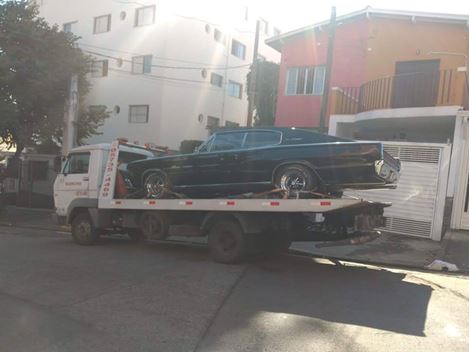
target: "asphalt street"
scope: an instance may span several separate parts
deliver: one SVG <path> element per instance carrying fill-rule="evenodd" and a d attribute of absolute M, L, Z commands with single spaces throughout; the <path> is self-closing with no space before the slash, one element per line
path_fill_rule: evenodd
<path fill-rule="evenodd" d="M 336 265 L 328 261 L 287 255 L 255 260 L 243 265 L 231 266 L 212 262 L 205 247 L 163 243 L 133 244 L 124 238 L 103 238 L 98 245 L 90 247 L 75 246 L 68 234 L 50 231 L 0 226 L 0 352 L 103 351 L 388 351 L 468 351 L 468 278 L 463 276 L 403 270 L 347 263 Z"/>

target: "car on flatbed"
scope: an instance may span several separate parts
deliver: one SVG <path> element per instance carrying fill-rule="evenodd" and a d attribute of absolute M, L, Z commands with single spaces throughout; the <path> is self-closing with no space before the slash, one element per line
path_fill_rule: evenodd
<path fill-rule="evenodd" d="M 383 209 L 391 204 L 373 202 L 351 197 L 346 198 L 292 199 L 257 197 L 241 199 L 228 198 L 200 199 L 151 199 L 119 196 L 117 192 L 121 173 L 129 162 L 148 159 L 154 156 L 153 151 L 118 140 L 110 144 L 101 144 L 77 147 L 68 154 L 63 167 L 54 184 L 54 197 L 57 220 L 63 224 L 70 224 L 74 241 L 81 245 L 93 245 L 100 236 L 127 233 L 132 240 L 165 240 L 179 228 L 194 230 L 180 235 L 207 237 L 210 253 L 216 261 L 224 263 L 236 263 L 251 254 L 281 251 L 288 248 L 292 241 L 345 241 L 356 244 L 375 239 L 377 235 L 375 228 L 383 225 Z"/>
<path fill-rule="evenodd" d="M 152 158 L 129 163 L 127 169 L 134 187 L 140 190 L 142 195 L 148 198 L 165 198 L 169 191 L 180 193 L 193 198 L 216 198 L 250 192 L 262 192 L 277 188 L 289 191 L 310 191 L 324 193 L 337 193 L 349 188 L 364 189 L 395 187 L 399 176 L 400 162 L 385 152 L 381 142 L 359 142 L 322 134 L 303 129 L 293 128 L 239 128 L 217 131 L 193 153 Z"/>

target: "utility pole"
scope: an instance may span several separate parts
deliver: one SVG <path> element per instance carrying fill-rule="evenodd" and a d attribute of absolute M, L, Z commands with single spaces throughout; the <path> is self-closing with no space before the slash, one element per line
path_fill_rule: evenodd
<path fill-rule="evenodd" d="M 326 133 L 326 116 L 328 107 L 330 87 L 330 81 L 333 59 L 335 37 L 336 25 L 336 8 L 334 5 L 331 10 L 330 24 L 328 30 L 328 39 L 327 58 L 325 74 L 324 90 L 321 102 L 320 120 L 319 127 L 321 133 Z"/>
<path fill-rule="evenodd" d="M 79 99 L 78 90 L 78 75 L 73 75 L 70 82 L 69 96 L 67 100 L 64 115 L 63 135 L 62 146 L 62 155 L 66 156 L 70 150 L 76 146 L 77 138 L 76 125 L 78 118 L 78 103 Z"/>
<path fill-rule="evenodd" d="M 254 102 L 256 98 L 256 87 L 257 73 L 258 57 L 258 53 L 260 25 L 260 21 L 257 19 L 256 25 L 255 40 L 254 44 L 253 55 L 252 68 L 250 78 L 250 83 L 248 89 L 248 110 L 247 123 L 247 127 L 251 127 L 253 122 L 253 112 Z"/>

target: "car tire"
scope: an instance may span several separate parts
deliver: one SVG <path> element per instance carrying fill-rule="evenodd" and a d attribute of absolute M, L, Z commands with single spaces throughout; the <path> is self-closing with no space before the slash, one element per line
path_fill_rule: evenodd
<path fill-rule="evenodd" d="M 208 243 L 211 256 L 216 262 L 227 264 L 233 264 L 238 263 L 248 254 L 250 241 L 244 233 L 239 223 L 232 220 L 221 220 L 213 225 L 209 233 Z"/>
<path fill-rule="evenodd" d="M 288 191 L 315 191 L 319 189 L 319 185 L 318 178 L 311 169 L 303 165 L 297 164 L 290 164 L 282 167 L 276 174 L 274 181 L 275 187 Z"/>
<path fill-rule="evenodd" d="M 82 212 L 74 217 L 71 224 L 72 236 L 74 242 L 80 245 L 91 245 L 95 244 L 99 237 L 99 233 L 94 226 L 92 221 L 88 213 Z"/>
<path fill-rule="evenodd" d="M 160 171 L 157 171 L 148 173 L 144 178 L 143 191 L 147 198 L 154 199 L 159 199 L 164 198 L 170 189 L 170 184 L 168 178 L 166 174 Z"/>

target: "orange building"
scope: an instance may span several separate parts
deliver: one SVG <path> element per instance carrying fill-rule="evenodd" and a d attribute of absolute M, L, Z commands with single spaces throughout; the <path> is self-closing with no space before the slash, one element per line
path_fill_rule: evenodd
<path fill-rule="evenodd" d="M 329 134 L 347 138 L 383 141 L 387 151 L 402 161 L 401 177 L 397 189 L 392 191 L 375 191 L 355 195 L 378 201 L 390 201 L 394 204 L 386 210 L 387 224 L 384 231 L 439 240 L 450 229 L 468 229 L 468 16 L 447 14 L 371 9 L 367 8 L 337 18 L 329 92 L 327 122 Z M 286 33 L 268 40 L 267 44 L 282 52 L 277 102 L 276 125 L 319 128 L 320 104 L 325 97 L 324 72 L 328 42 L 329 20 Z"/>

